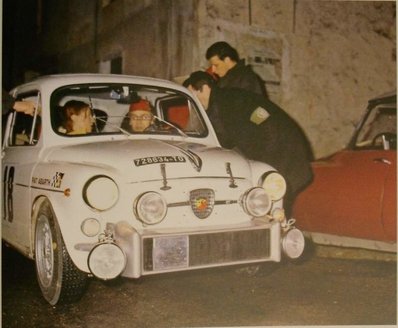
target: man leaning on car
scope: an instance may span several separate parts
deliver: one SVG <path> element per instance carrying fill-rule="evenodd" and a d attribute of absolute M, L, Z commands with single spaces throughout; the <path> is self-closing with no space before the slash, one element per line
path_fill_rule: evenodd
<path fill-rule="evenodd" d="M 287 179 L 288 189 L 284 202 L 286 213 L 289 218 L 295 196 L 312 181 L 312 170 L 310 164 L 312 157 L 311 148 L 303 132 L 296 122 L 291 118 L 279 107 L 268 99 L 254 93 L 239 89 L 218 88 L 213 79 L 207 72 L 198 71 L 191 74 L 184 83 L 198 98 L 205 108 L 208 115 L 213 124 L 222 145 L 227 148 L 237 147 L 244 155 L 250 159 L 265 162 L 276 168 Z M 218 135 L 221 130 L 223 135 Z"/>

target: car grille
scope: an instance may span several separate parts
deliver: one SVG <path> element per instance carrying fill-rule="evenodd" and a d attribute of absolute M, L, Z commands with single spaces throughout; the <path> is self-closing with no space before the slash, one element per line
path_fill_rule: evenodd
<path fill-rule="evenodd" d="M 246 230 L 185 235 L 178 235 L 155 237 L 143 237 L 143 264 L 144 272 L 151 273 L 149 272 L 180 270 L 197 267 L 224 265 L 242 262 L 252 262 L 261 260 L 265 260 L 270 257 L 270 229 L 253 229 L 251 230 Z"/>

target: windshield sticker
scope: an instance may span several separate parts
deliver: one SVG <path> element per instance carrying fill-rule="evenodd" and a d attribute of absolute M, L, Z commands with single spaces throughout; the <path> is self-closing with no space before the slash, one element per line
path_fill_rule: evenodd
<path fill-rule="evenodd" d="M 181 163 L 186 162 L 186 159 L 182 156 L 153 156 L 155 157 L 150 157 L 134 159 L 134 162 L 136 166 L 140 166 L 152 164 L 165 163 Z"/>

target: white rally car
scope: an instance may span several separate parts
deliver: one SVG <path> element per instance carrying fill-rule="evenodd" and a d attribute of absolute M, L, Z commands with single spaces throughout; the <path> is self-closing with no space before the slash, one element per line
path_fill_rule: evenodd
<path fill-rule="evenodd" d="M 247 160 L 235 151 L 221 148 L 207 115 L 197 100 L 187 89 L 171 82 L 149 78 L 112 75 L 84 74 L 70 74 L 43 77 L 13 89 L 10 94 L 17 100 L 34 102 L 34 112 L 11 111 L 4 130 L 2 156 L 2 237 L 4 241 L 35 261 L 39 286 L 45 299 L 52 305 L 77 300 L 81 296 L 90 277 L 108 280 L 119 276 L 133 278 L 158 273 L 266 261 L 280 262 L 283 253 L 289 258 L 298 258 L 304 250 L 304 236 L 284 214 L 283 201 L 286 185 L 284 178 L 267 164 Z M 82 101 L 89 105 L 94 120 L 92 132 L 87 134 L 66 134 L 60 128 L 65 103 L 71 100 Z M 130 103 L 136 99 L 145 99 L 153 105 L 157 129 L 142 133 L 130 133 L 126 121 Z"/>

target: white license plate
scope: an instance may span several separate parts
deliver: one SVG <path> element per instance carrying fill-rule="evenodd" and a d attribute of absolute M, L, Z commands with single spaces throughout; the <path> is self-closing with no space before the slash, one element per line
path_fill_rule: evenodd
<path fill-rule="evenodd" d="M 169 236 L 167 237 L 157 237 L 153 238 L 153 268 L 155 271 L 162 270 L 168 270 L 173 269 L 184 268 L 188 267 L 189 251 L 189 240 L 188 236 Z"/>

